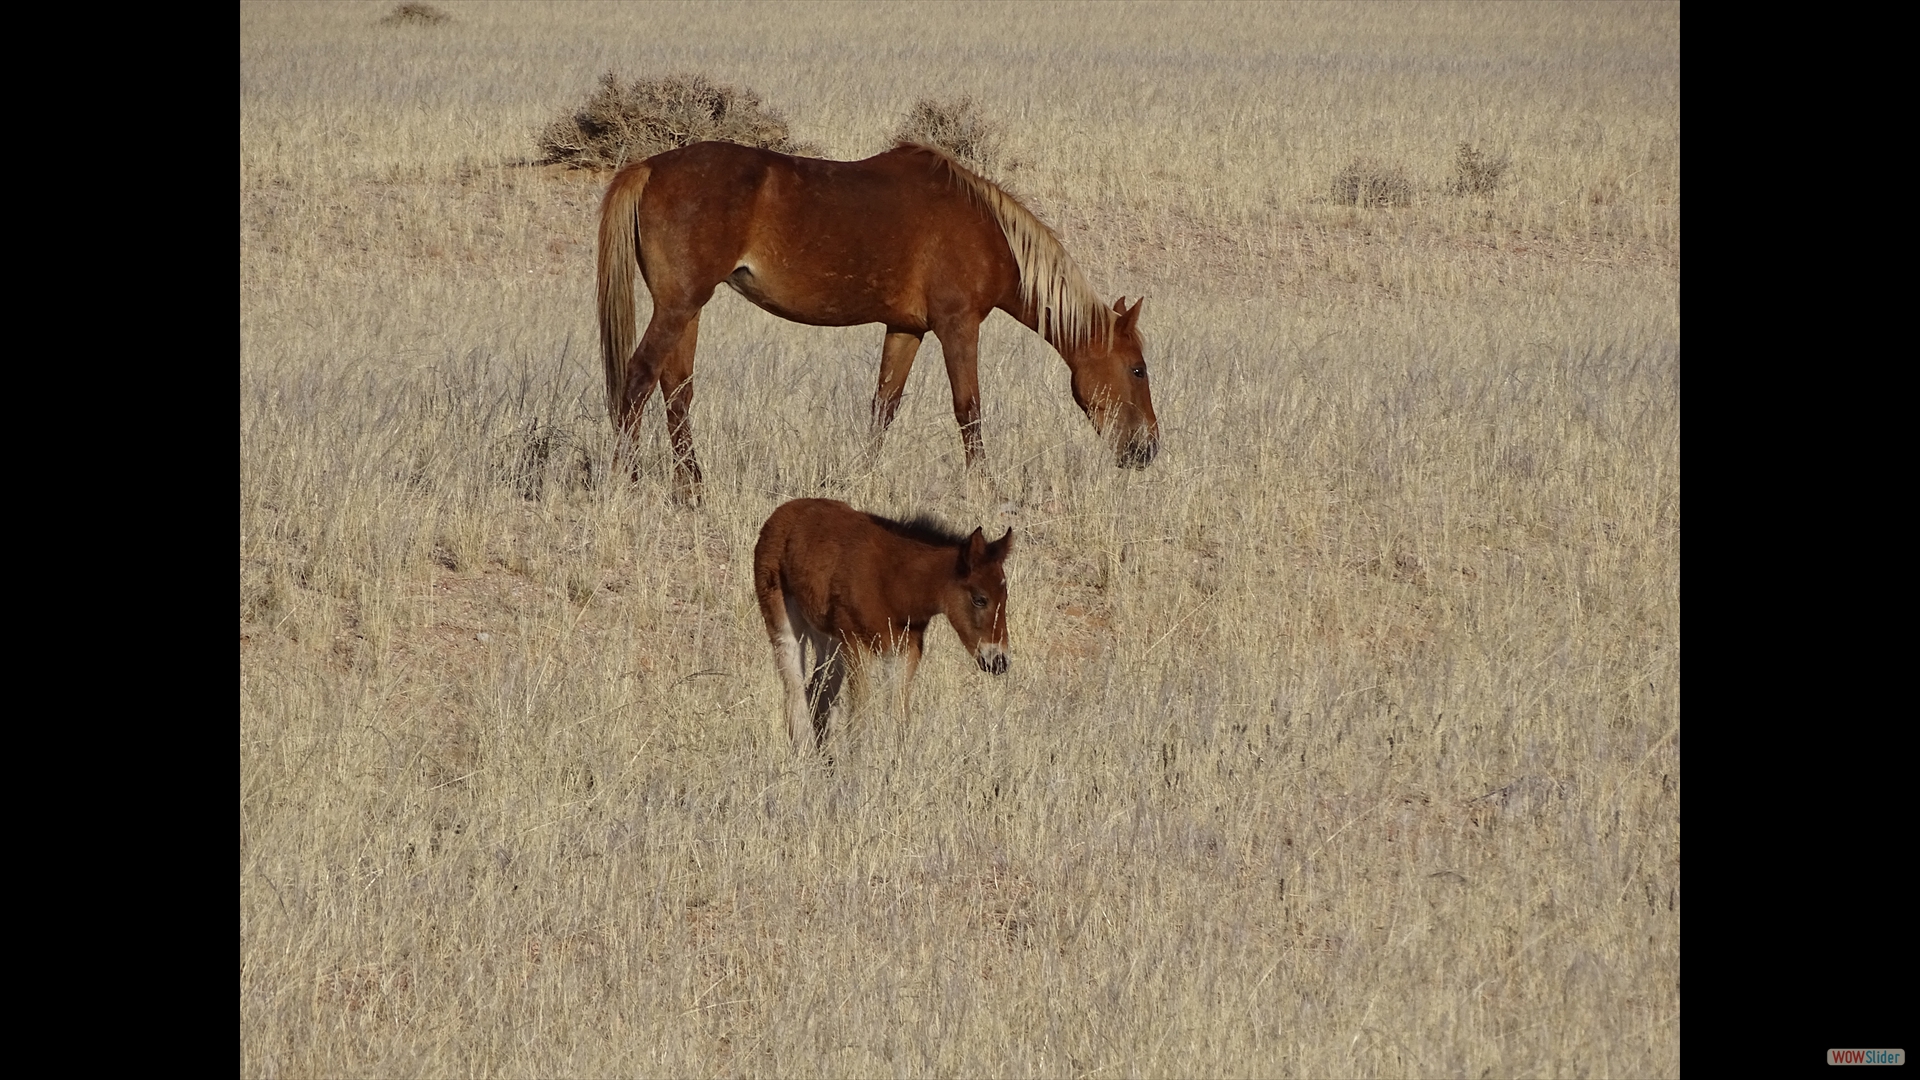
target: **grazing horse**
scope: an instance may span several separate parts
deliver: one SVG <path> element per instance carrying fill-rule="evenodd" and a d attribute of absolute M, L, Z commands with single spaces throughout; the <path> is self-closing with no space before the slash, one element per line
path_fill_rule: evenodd
<path fill-rule="evenodd" d="M 598 312 L 609 409 L 616 429 L 632 437 L 656 384 L 662 389 L 681 494 L 695 497 L 700 479 L 690 428 L 691 380 L 700 312 L 722 282 L 775 316 L 810 325 L 839 326 L 880 323 L 886 328 L 871 423 L 876 444 L 892 421 L 922 337 L 929 329 L 939 337 L 969 466 L 983 458 L 977 363 L 978 326 L 997 307 L 1039 334 L 1067 361 L 1074 400 L 1114 447 L 1120 465 L 1143 467 L 1157 454 L 1159 436 L 1137 324 L 1140 303 L 1103 305 L 1052 231 L 1008 193 L 935 148 L 908 144 L 856 163 L 804 158 L 723 142 L 702 142 L 660 154 L 621 169 L 604 193 L 598 237 Z M 652 317 L 636 349 L 633 273 L 636 264 L 653 298 Z"/>
<path fill-rule="evenodd" d="M 899 705 L 903 718 L 908 708 L 911 682 L 922 655 L 925 627 L 943 613 L 982 670 L 998 675 L 1009 669 L 1004 564 L 1012 545 L 1012 530 L 989 544 L 979 529 L 964 537 L 925 517 L 899 523 L 832 500 L 801 499 L 777 507 L 762 528 L 754 553 L 754 585 L 785 689 L 785 714 L 794 749 L 804 751 L 810 728 L 814 746 L 825 745 L 828 712 L 851 668 L 857 700 L 863 693 L 863 667 L 874 653 L 904 652 Z M 803 666 L 803 642 L 813 655 Z"/>

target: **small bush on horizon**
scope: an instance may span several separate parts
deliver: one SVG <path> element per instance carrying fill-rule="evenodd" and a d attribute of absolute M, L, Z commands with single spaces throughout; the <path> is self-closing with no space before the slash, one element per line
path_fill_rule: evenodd
<path fill-rule="evenodd" d="M 786 118 L 768 107 L 753 90 L 715 83 L 698 73 L 637 80 L 623 87 L 615 74 L 607 73 L 584 105 L 553 121 L 536 136 L 542 164 L 564 164 L 577 168 L 613 168 L 702 140 L 725 141 L 799 155 L 814 155 L 818 149 L 792 139 Z"/>
<path fill-rule="evenodd" d="M 1412 202 L 1413 186 L 1403 168 L 1396 164 L 1369 157 L 1357 157 L 1335 175 L 1332 186 L 1333 199 L 1338 204 L 1371 207 L 1406 206 Z"/>
<path fill-rule="evenodd" d="M 1457 145 L 1453 174 L 1448 187 L 1456 195 L 1489 195 L 1498 188 L 1510 166 L 1510 158 L 1505 154 L 1495 155 L 1464 142 Z"/>
<path fill-rule="evenodd" d="M 383 24 L 406 25 L 435 25 L 451 21 L 452 15 L 428 3 L 414 2 L 407 2 L 396 5 L 392 12 L 380 20 Z"/>
<path fill-rule="evenodd" d="M 1003 134 L 1001 125 L 991 119 L 970 95 L 944 101 L 920 99 L 907 113 L 896 126 L 890 137 L 894 143 L 918 143 L 938 147 L 977 171 L 989 171 L 998 163 Z"/>

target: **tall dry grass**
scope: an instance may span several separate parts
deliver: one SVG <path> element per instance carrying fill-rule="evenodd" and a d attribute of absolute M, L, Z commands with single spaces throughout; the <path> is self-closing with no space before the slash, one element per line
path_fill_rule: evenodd
<path fill-rule="evenodd" d="M 240 715 L 241 1072 L 247 1075 L 1377 1075 L 1679 1072 L 1678 8 L 1668 6 L 874 7 L 444 5 L 443 24 L 382 24 L 392 5 L 260 5 L 241 8 Z M 1070 400 L 1061 362 L 1006 318 L 982 328 L 988 468 L 967 477 L 936 352 L 924 356 L 882 453 L 862 453 L 880 331 L 795 327 L 723 294 L 703 318 L 694 420 L 709 487 L 702 510 L 675 507 L 656 401 L 638 485 L 611 481 L 591 312 L 595 181 L 531 165 L 534 135 L 611 69 L 631 78 L 688 70 L 753 90 L 835 157 L 874 153 L 913 102 L 971 97 L 1006 129 L 998 176 L 1049 221 L 1108 294 L 1142 295 L 1165 451 L 1146 472 L 1118 471 Z M 792 755 L 746 566 L 760 522 L 784 498 L 812 495 L 1021 531 L 1010 566 L 1013 672 L 980 676 L 945 629 L 932 633 L 908 727 L 877 709 L 855 718 L 830 771 Z M 1333 179 L 1357 157 L 1397 165 L 1414 184 L 1406 206 L 1340 205 Z M 1460 145 L 1510 163 L 1491 191 L 1459 193 Z"/>

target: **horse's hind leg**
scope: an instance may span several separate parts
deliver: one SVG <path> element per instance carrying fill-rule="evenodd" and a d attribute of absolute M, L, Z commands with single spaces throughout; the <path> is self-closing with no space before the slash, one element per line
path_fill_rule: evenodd
<path fill-rule="evenodd" d="M 681 497 L 689 501 L 697 500 L 701 475 L 693 449 L 689 415 L 693 392 L 691 380 L 701 306 L 671 307 L 657 303 L 649 325 L 628 366 L 626 375 L 625 430 L 628 441 L 636 440 L 646 402 L 658 383 L 665 397 L 669 434 L 675 460 L 676 477 Z"/>
<path fill-rule="evenodd" d="M 689 414 L 693 399 L 693 366 L 700 314 L 696 312 L 673 350 L 664 357 L 660 371 L 661 388 L 665 399 L 669 433 L 675 460 L 677 484 L 680 498 L 691 505 L 699 500 L 702 476 L 694 451 Z"/>
<path fill-rule="evenodd" d="M 624 394 L 619 411 L 621 419 L 619 432 L 624 450 L 629 452 L 636 446 L 646 405 L 658 382 L 659 373 L 657 360 L 661 342 L 678 334 L 677 327 L 670 327 L 671 319 L 657 306 L 641 341 L 627 361 L 622 385 Z M 636 465 L 634 479 L 638 478 Z"/>
<path fill-rule="evenodd" d="M 923 337 L 922 333 L 889 328 L 885 337 L 878 383 L 872 406 L 871 436 L 873 448 L 877 450 L 898 409 L 906 383 Z"/>

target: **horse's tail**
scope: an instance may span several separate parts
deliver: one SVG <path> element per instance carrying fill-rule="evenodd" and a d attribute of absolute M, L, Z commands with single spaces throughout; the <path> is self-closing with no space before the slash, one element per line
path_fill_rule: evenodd
<path fill-rule="evenodd" d="M 623 167 L 610 183 L 603 200 L 599 227 L 597 273 L 599 325 L 609 413 L 617 430 L 624 421 L 623 411 L 626 362 L 635 350 L 637 333 L 633 275 L 639 263 L 638 238 L 638 207 L 651 170 L 644 161 Z"/>

